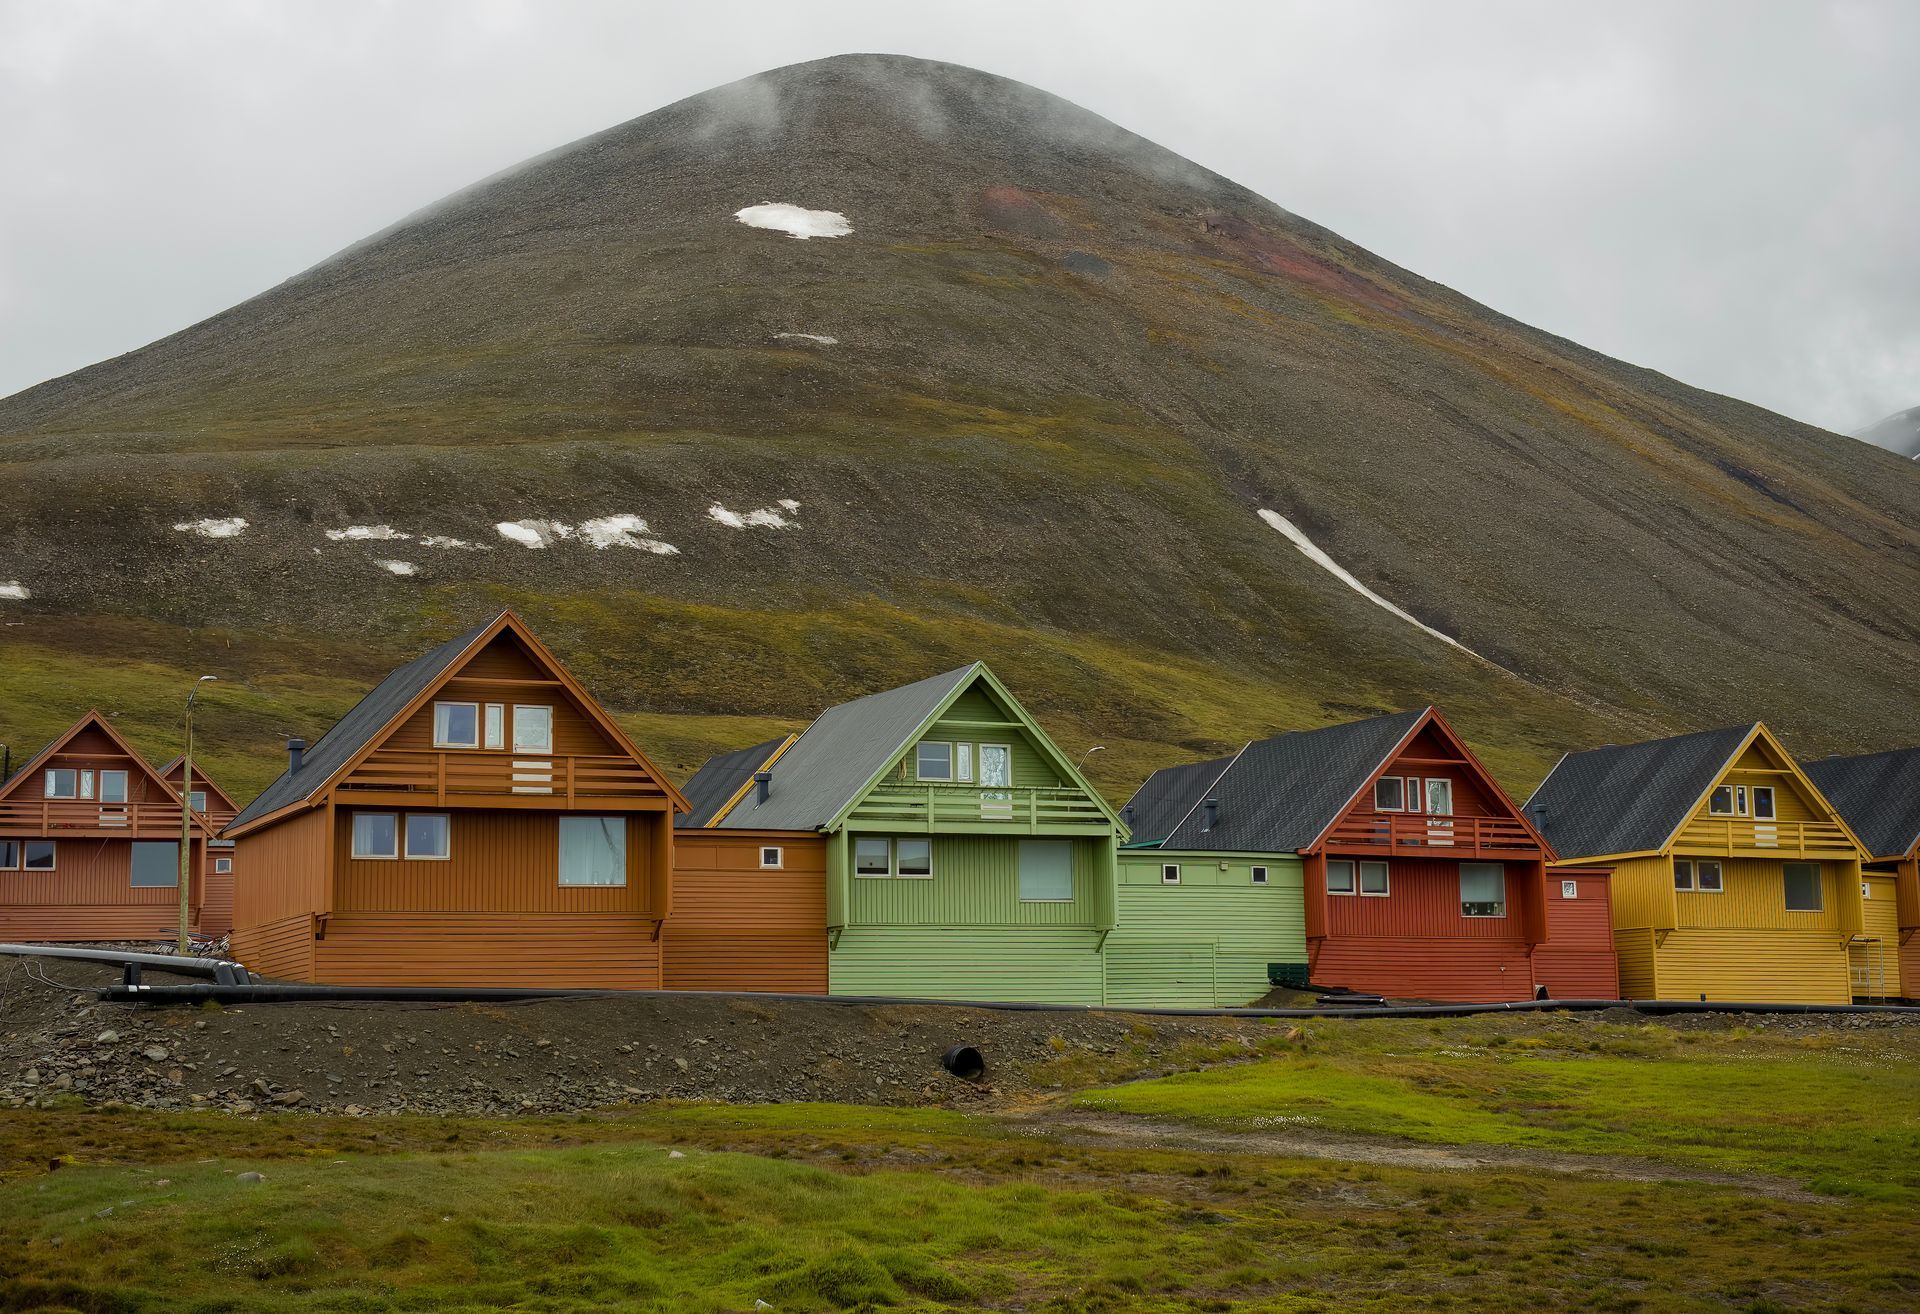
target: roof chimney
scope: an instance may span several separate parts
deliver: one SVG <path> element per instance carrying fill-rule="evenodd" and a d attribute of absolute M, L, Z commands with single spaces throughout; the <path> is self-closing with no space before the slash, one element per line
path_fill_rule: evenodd
<path fill-rule="evenodd" d="M 756 806 L 764 804 L 768 801 L 770 791 L 771 771 L 762 770 L 755 773 L 753 777 L 756 791 Z"/>
<path fill-rule="evenodd" d="M 1210 831 L 1217 826 L 1219 815 L 1219 799 L 1210 796 L 1203 802 L 1204 816 L 1203 829 Z"/>
<path fill-rule="evenodd" d="M 290 738 L 287 743 L 289 762 L 289 775 L 297 775 L 302 766 L 305 746 L 305 740 L 298 738 Z"/>
<path fill-rule="evenodd" d="M 1134 823 L 1134 808 L 1132 804 L 1128 804 L 1123 809 L 1123 821 L 1131 828 Z"/>

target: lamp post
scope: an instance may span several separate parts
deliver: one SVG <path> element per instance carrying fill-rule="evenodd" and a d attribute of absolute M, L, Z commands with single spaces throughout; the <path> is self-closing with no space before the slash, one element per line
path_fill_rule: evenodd
<path fill-rule="evenodd" d="M 1076 772 L 1082 774 L 1087 761 L 1092 755 L 1105 750 L 1106 745 L 1096 745 L 1091 747 L 1084 752 L 1076 765 Z"/>
<path fill-rule="evenodd" d="M 186 702 L 185 749 L 182 760 L 183 774 L 181 791 L 182 817 L 178 888 L 179 898 L 178 953 L 184 957 L 189 951 L 191 836 L 193 813 L 191 802 L 193 735 L 193 716 L 201 683 L 218 680 L 214 675 L 202 675 L 192 685 Z"/>

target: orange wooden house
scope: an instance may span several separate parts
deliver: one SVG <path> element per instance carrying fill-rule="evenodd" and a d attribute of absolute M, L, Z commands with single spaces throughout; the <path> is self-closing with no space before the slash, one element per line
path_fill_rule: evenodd
<path fill-rule="evenodd" d="M 311 747 L 290 741 L 288 770 L 235 817 L 225 834 L 236 842 L 233 955 L 264 976 L 342 984 L 658 988 L 662 983 L 662 926 L 670 911 L 674 816 L 687 801 L 517 616 L 507 612 L 394 671 Z"/>
<path fill-rule="evenodd" d="M 205 774 L 201 764 L 196 759 L 189 803 L 196 815 L 204 817 L 214 838 L 209 841 L 199 878 L 201 891 L 197 898 L 200 911 L 197 929 L 203 934 L 216 937 L 228 935 L 232 927 L 232 907 L 234 876 L 234 846 L 232 840 L 216 837 L 237 814 L 238 806 L 229 794 Z M 161 776 L 177 795 L 184 782 L 183 758 L 176 757 L 160 769 Z"/>
<path fill-rule="evenodd" d="M 115 941 L 169 938 L 177 933 L 182 801 L 163 777 L 96 709 L 85 715 L 0 787 L 0 941 Z M 205 870 L 211 829 L 205 820 L 196 819 L 191 840 L 190 871 Z M 190 928 L 200 930 L 205 885 L 190 881 Z"/>

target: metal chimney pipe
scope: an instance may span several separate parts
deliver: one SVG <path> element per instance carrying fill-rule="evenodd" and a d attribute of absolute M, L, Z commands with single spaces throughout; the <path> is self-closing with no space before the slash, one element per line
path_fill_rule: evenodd
<path fill-rule="evenodd" d="M 293 775 L 298 773 L 302 767 L 305 744 L 304 740 L 299 738 L 290 738 L 287 742 L 289 761 L 289 774 Z"/>
<path fill-rule="evenodd" d="M 1208 798 L 1203 802 L 1204 816 L 1204 822 L 1203 829 L 1210 831 L 1216 827 L 1219 817 L 1219 800 L 1215 798 Z"/>
<path fill-rule="evenodd" d="M 771 772 L 762 770 L 755 773 L 753 778 L 756 790 L 756 805 L 764 804 L 768 801 L 770 790 Z"/>

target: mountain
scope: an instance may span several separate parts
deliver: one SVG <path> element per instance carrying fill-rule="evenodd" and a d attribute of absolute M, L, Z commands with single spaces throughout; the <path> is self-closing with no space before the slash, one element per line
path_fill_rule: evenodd
<path fill-rule="evenodd" d="M 1920 406 L 1893 414 L 1854 435 L 1862 440 L 1915 460 L 1920 460 Z"/>
<path fill-rule="evenodd" d="M 388 665 L 504 602 L 516 605 L 671 765 L 796 724 L 831 702 L 985 657 L 1075 752 L 1102 743 L 1095 775 L 1120 796 L 1151 768 L 1285 729 L 1437 701 L 1520 790 L 1569 748 L 1763 716 L 1802 751 L 1862 750 L 1912 740 L 1920 712 L 1920 471 L 1886 453 L 1597 354 L 1489 311 L 1093 114 L 1032 88 L 962 67 L 889 56 L 847 56 L 775 70 L 668 106 L 476 184 L 232 309 L 142 349 L 0 400 L 2 620 L 0 727 L 24 744 L 96 700 L 155 742 L 174 736 L 187 677 L 217 670 L 202 716 L 212 761 L 247 786 L 269 774 L 279 735 L 314 732 Z"/>

